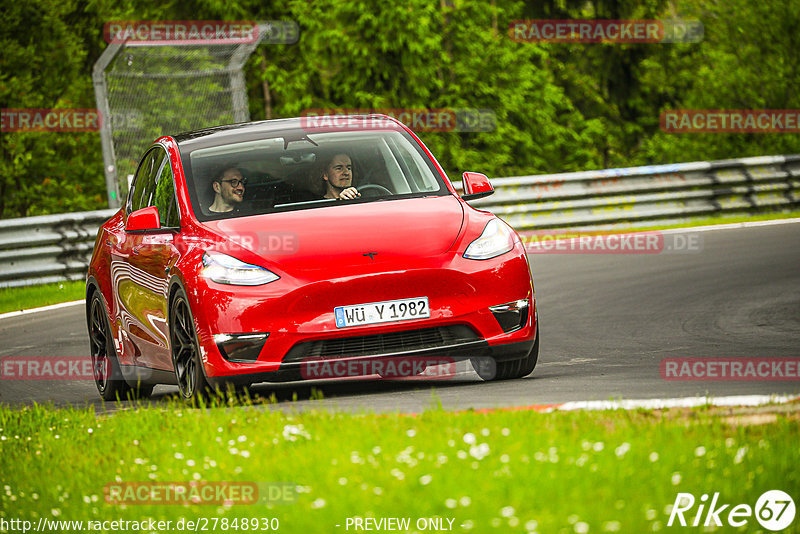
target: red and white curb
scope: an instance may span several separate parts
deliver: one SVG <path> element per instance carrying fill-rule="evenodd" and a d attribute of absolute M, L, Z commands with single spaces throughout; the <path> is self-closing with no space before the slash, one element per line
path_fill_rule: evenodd
<path fill-rule="evenodd" d="M 475 410 L 476 413 L 488 413 L 500 411 L 535 411 L 543 413 L 549 413 L 557 411 L 572 411 L 633 410 L 644 409 L 648 410 L 678 408 L 694 408 L 706 406 L 724 407 L 745 406 L 749 407 L 773 404 L 783 404 L 800 400 L 800 395 L 744 395 L 740 396 L 710 397 L 692 397 L 657 399 L 648 399 L 608 401 L 576 401 L 552 404 L 542 404 L 514 407 Z"/>

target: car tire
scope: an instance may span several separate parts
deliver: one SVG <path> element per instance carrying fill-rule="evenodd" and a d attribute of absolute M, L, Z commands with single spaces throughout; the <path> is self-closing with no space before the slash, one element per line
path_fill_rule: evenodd
<path fill-rule="evenodd" d="M 185 292 L 181 289 L 175 295 L 170 305 L 169 321 L 170 349 L 174 368 L 181 396 L 188 401 L 193 401 L 208 396 L 210 388 L 205 376 L 204 370 L 199 348 L 193 316 Z"/>
<path fill-rule="evenodd" d="M 525 377 L 533 372 L 538 362 L 540 331 L 537 316 L 537 335 L 536 340 L 530 352 L 523 361 L 524 362 L 519 373 L 518 378 Z"/>
<path fill-rule="evenodd" d="M 124 400 L 130 396 L 130 387 L 123 378 L 107 314 L 103 300 L 99 292 L 95 291 L 92 295 L 90 302 L 90 310 L 88 324 L 90 343 L 90 350 L 94 379 L 99 393 L 102 399 L 108 401 L 120 399 Z"/>
<path fill-rule="evenodd" d="M 475 358 L 471 359 L 472 364 L 475 371 L 481 378 L 487 381 L 496 380 L 504 380 L 524 377 L 532 373 L 538 361 L 540 332 L 537 317 L 537 334 L 535 342 L 530 351 L 521 358 L 513 360 L 500 362 L 494 361 L 495 366 L 485 365 L 485 359 L 479 359 Z"/>

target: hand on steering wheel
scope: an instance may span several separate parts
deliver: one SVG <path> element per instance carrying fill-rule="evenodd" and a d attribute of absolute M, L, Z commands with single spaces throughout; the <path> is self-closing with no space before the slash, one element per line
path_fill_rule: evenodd
<path fill-rule="evenodd" d="M 362 193 L 372 191 L 373 193 L 366 196 L 375 197 L 384 195 L 389 196 L 393 195 L 393 193 L 385 187 L 381 185 L 377 184 L 367 184 L 361 186 L 359 188 Z"/>

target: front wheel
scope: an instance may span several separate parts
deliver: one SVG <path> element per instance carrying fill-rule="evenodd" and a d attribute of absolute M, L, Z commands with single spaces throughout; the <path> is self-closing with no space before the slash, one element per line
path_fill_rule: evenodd
<path fill-rule="evenodd" d="M 173 300 L 170 309 L 170 336 L 173 365 L 181 395 L 185 400 L 195 400 L 208 392 L 209 386 L 204 373 L 192 314 L 185 294 L 181 289 Z"/>
<path fill-rule="evenodd" d="M 524 377 L 532 373 L 538 361 L 540 333 L 537 319 L 537 334 L 535 342 L 530 351 L 523 358 L 509 361 L 498 362 L 487 358 L 472 358 L 471 362 L 475 371 L 482 379 L 487 381 L 494 380 L 504 380 Z"/>

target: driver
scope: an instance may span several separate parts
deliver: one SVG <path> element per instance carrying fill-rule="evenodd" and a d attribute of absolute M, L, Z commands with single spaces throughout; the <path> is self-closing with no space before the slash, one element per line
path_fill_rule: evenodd
<path fill-rule="evenodd" d="M 246 179 L 238 168 L 234 166 L 226 166 L 218 173 L 212 183 L 212 188 L 215 194 L 214 201 L 209 207 L 209 211 L 216 213 L 230 212 L 237 211 L 243 200 Z"/>
<path fill-rule="evenodd" d="M 351 158 L 346 153 L 340 153 L 334 155 L 323 169 L 322 179 L 326 189 L 325 194 L 323 198 L 330 199 L 354 199 L 360 197 L 361 195 L 356 188 L 352 186 L 353 176 L 353 168 Z"/>

